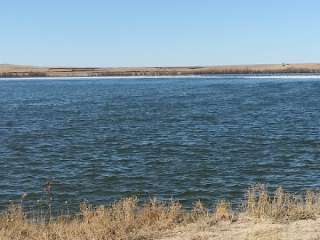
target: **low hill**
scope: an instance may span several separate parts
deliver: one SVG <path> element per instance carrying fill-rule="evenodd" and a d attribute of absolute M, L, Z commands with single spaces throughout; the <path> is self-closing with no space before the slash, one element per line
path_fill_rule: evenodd
<path fill-rule="evenodd" d="M 41 67 L 20 65 L 0 64 L 0 77 L 79 77 L 102 76 L 150 76 L 173 75 L 193 75 L 216 74 L 265 74 L 288 73 L 320 73 L 320 64 L 278 64 L 244 65 L 207 66 L 171 67 L 157 67 L 115 68 L 104 68 L 82 67 Z"/>

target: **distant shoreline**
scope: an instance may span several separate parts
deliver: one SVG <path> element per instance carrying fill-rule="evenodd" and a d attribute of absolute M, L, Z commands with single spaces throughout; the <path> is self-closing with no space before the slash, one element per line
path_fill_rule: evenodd
<path fill-rule="evenodd" d="M 20 78 L 33 77 L 31 78 L 40 77 L 117 77 L 140 76 L 185 76 L 196 75 L 229 74 L 320 74 L 320 64 L 271 64 L 249 65 L 236 65 L 216 66 L 172 67 L 140 67 L 132 68 L 128 67 L 116 68 L 66 67 L 46 67 L 26 66 L 20 65 L 0 64 L 0 78 Z"/>

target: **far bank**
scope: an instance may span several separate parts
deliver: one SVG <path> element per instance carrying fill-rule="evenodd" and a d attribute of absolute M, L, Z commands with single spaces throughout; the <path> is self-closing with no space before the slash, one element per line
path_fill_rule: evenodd
<path fill-rule="evenodd" d="M 129 67 L 113 68 L 87 67 L 43 67 L 19 65 L 0 64 L 0 77 L 86 77 L 109 76 L 168 76 L 191 75 L 225 74 L 283 74 L 287 73 L 298 74 L 320 74 L 320 64 L 316 63 L 311 64 L 271 64 L 249 65 L 235 65 L 213 66 L 197 66 L 175 67 L 137 67 L 133 68 Z"/>

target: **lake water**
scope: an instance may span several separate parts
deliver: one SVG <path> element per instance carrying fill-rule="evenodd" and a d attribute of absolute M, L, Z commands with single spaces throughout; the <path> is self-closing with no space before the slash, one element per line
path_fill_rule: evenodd
<path fill-rule="evenodd" d="M 210 204 L 222 198 L 237 202 L 242 199 L 248 186 L 257 183 L 265 183 L 271 188 L 281 185 L 292 192 L 320 188 L 320 76 L 248 76 L 232 75 L 227 76 L 147 78 L 52 79 L 0 80 L 0 207 L 4 208 L 10 200 L 19 201 L 23 193 L 29 193 L 25 201 L 34 202 L 45 198 L 44 185 L 47 181 L 52 181 L 53 202 L 57 206 L 65 204 L 78 207 L 79 202 L 88 201 L 95 204 L 108 203 L 122 197 L 135 195 L 141 198 L 177 199 L 190 206 L 191 202 L 199 199 Z"/>

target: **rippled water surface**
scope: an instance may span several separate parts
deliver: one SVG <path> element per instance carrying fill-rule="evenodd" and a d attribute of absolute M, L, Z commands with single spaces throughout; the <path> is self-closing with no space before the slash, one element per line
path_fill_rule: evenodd
<path fill-rule="evenodd" d="M 27 200 L 34 201 L 44 198 L 43 185 L 48 181 L 53 181 L 54 204 L 77 204 L 84 200 L 97 204 L 106 203 L 132 194 L 144 198 L 155 196 L 161 199 L 168 199 L 172 197 L 188 204 L 199 199 L 211 204 L 219 198 L 225 198 L 236 202 L 242 198 L 247 187 L 254 183 L 266 183 L 272 188 L 280 184 L 292 192 L 310 188 L 317 190 L 320 186 L 320 77 L 314 76 L 271 76 L 238 76 L 234 75 L 190 78 L 69 79 L 0 80 L 0 207 L 6 206 L 9 200 L 19 201 L 23 192 L 28 193 Z"/>

